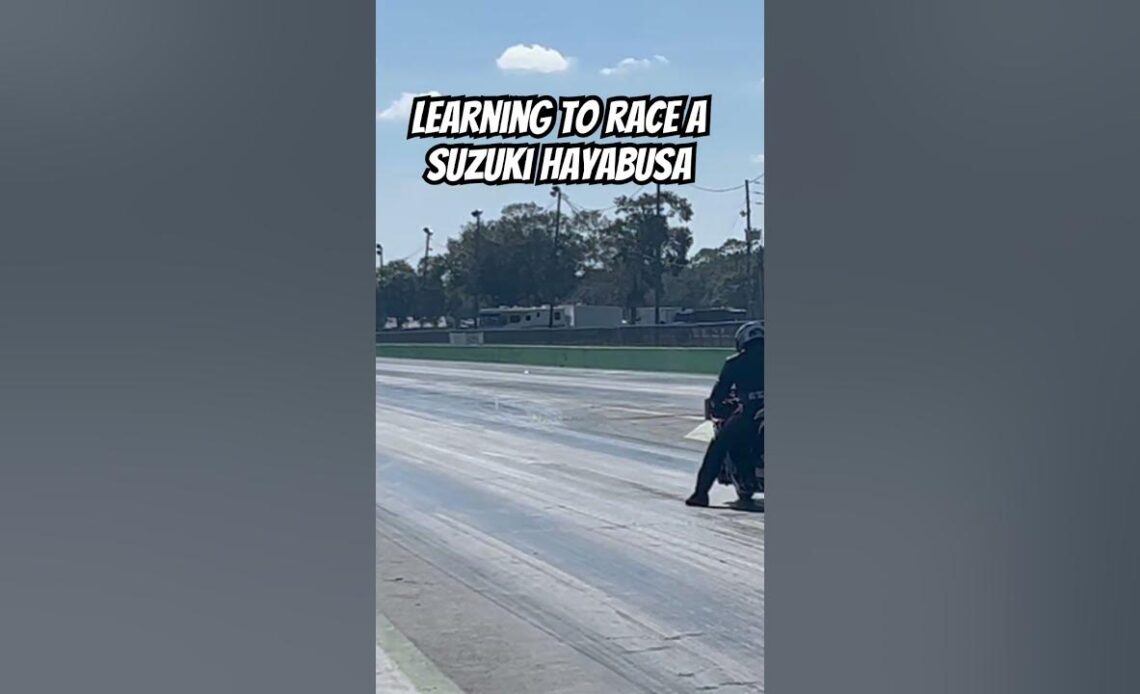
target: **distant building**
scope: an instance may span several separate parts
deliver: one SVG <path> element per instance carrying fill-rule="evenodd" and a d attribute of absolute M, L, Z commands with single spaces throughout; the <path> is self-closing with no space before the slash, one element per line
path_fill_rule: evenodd
<path fill-rule="evenodd" d="M 506 328 L 510 329 L 543 328 L 548 327 L 551 323 L 549 307 L 524 307 L 513 306 L 482 309 L 479 316 L 479 328 Z M 571 304 L 569 305 L 554 305 L 553 310 L 553 327 L 605 327 L 622 325 L 622 308 L 615 306 L 602 306 Z"/>

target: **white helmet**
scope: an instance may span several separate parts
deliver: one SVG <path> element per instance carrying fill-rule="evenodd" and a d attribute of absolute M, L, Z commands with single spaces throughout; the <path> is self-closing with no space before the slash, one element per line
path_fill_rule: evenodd
<path fill-rule="evenodd" d="M 737 351 L 743 351 L 746 345 L 757 340 L 763 340 L 765 336 L 764 325 L 763 321 L 749 321 L 740 326 L 735 335 L 735 342 Z"/>

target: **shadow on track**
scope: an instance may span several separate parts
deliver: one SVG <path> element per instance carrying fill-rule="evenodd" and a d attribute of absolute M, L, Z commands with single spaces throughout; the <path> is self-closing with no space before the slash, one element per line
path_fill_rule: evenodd
<path fill-rule="evenodd" d="M 715 506 L 710 505 L 709 508 L 728 510 L 740 512 L 759 513 L 764 513 L 765 509 L 765 501 L 762 499 L 758 500 L 752 500 L 748 502 L 743 502 L 738 500 L 727 502 L 723 505 Z"/>

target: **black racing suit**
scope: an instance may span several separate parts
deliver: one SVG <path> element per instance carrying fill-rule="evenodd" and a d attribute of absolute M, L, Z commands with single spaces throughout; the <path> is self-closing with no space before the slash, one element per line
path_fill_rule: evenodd
<path fill-rule="evenodd" d="M 745 350 L 727 359 L 713 388 L 710 397 L 715 407 L 721 403 L 735 390 L 736 397 L 741 401 L 743 409 L 725 420 L 718 435 L 710 442 L 698 473 L 695 494 L 699 497 L 706 496 L 717 479 L 726 454 L 732 452 L 735 460 L 744 460 L 751 444 L 749 437 L 755 435 L 757 423 L 754 416 L 764 407 L 764 352 L 763 339 L 746 345 Z M 763 452 L 763 429 L 760 433 L 759 450 Z"/>

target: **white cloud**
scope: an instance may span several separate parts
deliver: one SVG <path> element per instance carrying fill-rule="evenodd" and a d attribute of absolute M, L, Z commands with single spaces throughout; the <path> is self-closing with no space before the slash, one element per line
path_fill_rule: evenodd
<path fill-rule="evenodd" d="M 754 164 L 756 164 L 763 168 L 765 161 L 765 155 L 762 153 L 750 156 L 750 161 Z"/>
<path fill-rule="evenodd" d="M 607 67 L 600 70 L 600 74 L 607 76 L 622 75 L 637 71 L 648 70 L 655 66 L 662 66 L 670 64 L 668 59 L 661 55 L 656 55 L 651 58 L 625 58 L 612 67 Z"/>
<path fill-rule="evenodd" d="M 431 95 L 432 96 L 440 96 L 440 93 L 436 91 L 427 91 L 429 92 L 412 93 L 404 92 L 386 108 L 382 110 L 378 110 L 376 114 L 376 120 L 381 121 L 388 121 L 405 120 L 410 116 L 413 99 L 417 96 Z"/>
<path fill-rule="evenodd" d="M 531 45 L 517 44 L 506 48 L 496 61 L 497 66 L 504 71 L 549 73 L 564 72 L 570 68 L 573 59 L 564 56 L 557 50 L 536 44 Z"/>

